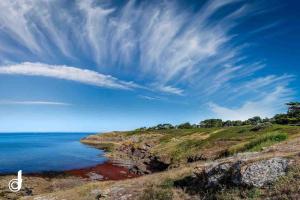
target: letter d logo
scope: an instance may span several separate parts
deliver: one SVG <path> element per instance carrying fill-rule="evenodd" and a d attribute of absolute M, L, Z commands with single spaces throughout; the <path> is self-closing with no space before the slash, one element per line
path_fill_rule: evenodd
<path fill-rule="evenodd" d="M 18 172 L 17 179 L 13 179 L 10 181 L 8 187 L 9 185 L 9 189 L 13 192 L 16 192 L 20 191 L 20 190 L 22 186 L 22 170 L 19 170 Z"/>

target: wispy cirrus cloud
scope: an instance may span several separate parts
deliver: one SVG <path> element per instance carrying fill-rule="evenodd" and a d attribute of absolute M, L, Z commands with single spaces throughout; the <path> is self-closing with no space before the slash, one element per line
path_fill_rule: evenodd
<path fill-rule="evenodd" d="M 144 95 L 138 95 L 139 98 L 151 101 L 156 100 L 161 100 L 161 98 L 159 97 L 155 97 Z"/>
<path fill-rule="evenodd" d="M 90 70 L 73 67 L 62 65 L 51 65 L 40 63 L 34 63 L 27 62 L 19 64 L 4 66 L 0 67 L 0 74 L 16 75 L 35 76 L 41 76 L 53 78 L 73 81 L 96 86 L 101 87 L 121 89 L 131 89 L 141 87 L 136 84 L 132 82 L 127 82 L 119 80 L 118 79 L 108 75 L 101 74 L 97 72 Z"/>
<path fill-rule="evenodd" d="M 167 93 L 179 95 L 183 95 L 184 91 L 183 89 L 178 88 L 168 85 L 158 85 L 160 86 L 156 86 L 155 89 L 164 93 Z"/>
<path fill-rule="evenodd" d="M 209 103 L 209 107 L 216 117 L 228 120 L 245 120 L 251 117 L 257 116 L 266 117 L 271 117 L 285 109 L 285 103 L 290 101 L 293 93 L 290 89 L 284 87 L 278 86 L 270 93 L 268 93 L 258 99 L 251 101 L 247 101 L 239 107 L 234 108 L 230 107 L 221 106 L 212 102 Z"/>
<path fill-rule="evenodd" d="M 1 53 L 9 59 L 14 52 L 15 44 L 21 46 L 22 50 L 19 54 L 19 59 L 29 57 L 44 63 L 55 60 L 59 57 L 72 62 L 78 62 L 78 57 L 95 63 L 100 71 L 107 71 L 122 75 L 124 73 L 130 74 L 133 79 L 147 78 L 147 85 L 155 84 L 160 86 L 162 92 L 168 92 L 181 95 L 183 89 L 175 89 L 178 83 L 184 85 L 186 90 L 200 91 L 206 88 L 206 84 L 215 85 L 215 90 L 221 89 L 223 84 L 214 83 L 214 74 L 219 73 L 228 76 L 223 82 L 228 82 L 235 78 L 241 76 L 239 72 L 253 66 L 246 65 L 239 69 L 235 68 L 240 57 L 239 45 L 232 45 L 231 42 L 235 36 L 230 32 L 246 14 L 254 10 L 247 4 L 237 4 L 236 9 L 226 13 L 223 17 L 212 20 L 212 16 L 216 16 L 220 9 L 239 1 L 233 0 L 224 1 L 214 0 L 207 1 L 197 12 L 181 8 L 179 2 L 158 1 L 154 3 L 129 1 L 123 5 L 116 6 L 110 1 L 103 3 L 93 0 L 65 2 L 56 0 L 45 3 L 36 0 L 0 1 L 0 18 L 1 30 L 0 45 L 6 47 L 0 49 Z M 229 70 L 224 64 L 232 66 Z M 201 80 L 203 84 L 196 84 Z"/>
<path fill-rule="evenodd" d="M 283 75 L 269 75 L 262 77 L 257 78 L 247 82 L 245 82 L 244 87 L 248 88 L 249 89 L 255 90 L 272 85 L 274 85 L 272 86 L 280 84 L 289 85 L 287 84 L 295 78 L 295 76 L 293 75 L 285 74 Z"/>
<path fill-rule="evenodd" d="M 21 101 L 5 100 L 0 100 L 0 105 L 42 105 L 59 106 L 70 106 L 73 104 L 63 102 L 49 101 Z"/>
<path fill-rule="evenodd" d="M 287 74 L 279 75 L 272 74 L 270 75 L 253 78 L 250 80 L 245 81 L 241 83 L 230 90 L 232 91 L 228 92 L 231 93 L 231 99 L 249 95 L 252 96 L 263 96 L 268 93 L 272 93 L 272 90 L 274 90 L 274 88 L 281 87 L 288 88 L 289 84 L 296 78 L 294 75 Z"/>
<path fill-rule="evenodd" d="M 58 0 L 44 2 L 37 0 L 12 0 L 10 1 L 0 1 L 0 64 L 9 61 L 16 63 L 21 63 L 0 67 L 0 73 L 50 77 L 80 82 L 86 84 L 109 88 L 123 89 L 148 88 L 155 93 L 173 94 L 181 97 L 188 96 L 195 96 L 199 99 L 210 99 L 213 95 L 223 99 L 230 98 L 238 98 L 242 95 L 253 101 L 257 95 L 262 96 L 278 87 L 287 87 L 291 79 L 290 75 L 269 75 L 260 78 L 256 73 L 266 66 L 261 60 L 249 60 L 244 51 L 248 44 L 240 43 L 242 35 L 235 32 L 236 27 L 243 24 L 243 20 L 260 12 L 265 12 L 262 7 L 257 8 L 250 2 L 235 0 L 212 0 L 206 1 L 196 10 L 185 7 L 178 1 L 130 1 L 114 5 L 113 1 L 79 0 L 65 2 Z M 42 64 L 43 63 L 78 63 L 81 67 L 86 60 L 96 66 L 93 70 L 88 70 L 70 66 Z M 261 26 L 255 30 L 248 31 L 251 35 L 265 30 L 269 30 L 278 24 L 273 22 Z M 121 81 L 124 76 L 129 77 L 127 81 Z M 36 63 L 24 62 L 33 59 Z M 232 5 L 231 9 L 225 9 Z"/>

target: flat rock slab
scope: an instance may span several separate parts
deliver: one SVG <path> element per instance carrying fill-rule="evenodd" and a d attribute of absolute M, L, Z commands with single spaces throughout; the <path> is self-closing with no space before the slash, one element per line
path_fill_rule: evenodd
<path fill-rule="evenodd" d="M 259 187 L 261 187 L 267 184 L 269 184 L 277 180 L 278 177 L 281 176 L 285 175 L 288 165 L 289 161 L 287 159 L 281 158 L 273 158 L 268 160 L 264 160 L 252 163 L 241 168 L 241 183 L 245 185 Z"/>

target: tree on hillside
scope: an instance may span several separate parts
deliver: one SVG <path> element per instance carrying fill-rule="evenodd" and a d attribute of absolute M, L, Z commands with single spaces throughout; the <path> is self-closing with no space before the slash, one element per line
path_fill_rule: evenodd
<path fill-rule="evenodd" d="M 288 110 L 287 114 L 278 114 L 273 117 L 273 121 L 278 124 L 287 124 L 296 125 L 300 125 L 300 102 L 290 102 L 286 104 L 288 106 Z"/>
<path fill-rule="evenodd" d="M 139 131 L 144 131 L 148 129 L 145 127 L 141 127 L 134 130 Z"/>
<path fill-rule="evenodd" d="M 278 124 L 288 124 L 289 122 L 288 115 L 286 114 L 276 114 L 273 118 L 275 123 Z"/>
<path fill-rule="evenodd" d="M 263 123 L 268 122 L 270 122 L 272 120 L 268 118 L 265 118 L 263 119 L 262 120 Z"/>
<path fill-rule="evenodd" d="M 160 129 L 172 129 L 175 127 L 171 124 L 161 124 L 157 126 L 159 130 Z"/>
<path fill-rule="evenodd" d="M 218 127 L 222 127 L 223 125 L 223 123 L 221 119 L 208 119 L 200 122 L 200 127 L 209 128 Z"/>
<path fill-rule="evenodd" d="M 285 105 L 288 105 L 288 116 L 291 117 L 297 117 L 295 118 L 299 117 L 300 119 L 300 102 L 290 102 Z"/>
<path fill-rule="evenodd" d="M 228 120 L 224 122 L 223 122 L 222 126 L 226 127 L 235 126 L 240 126 L 244 123 L 240 120 Z"/>
<path fill-rule="evenodd" d="M 172 129 L 175 127 L 171 124 L 167 123 L 165 124 L 159 124 L 155 126 L 147 128 L 149 129 L 147 130 L 161 130 L 168 129 Z"/>
<path fill-rule="evenodd" d="M 251 125 L 255 125 L 262 122 L 262 119 L 258 116 L 254 116 L 256 117 L 249 118 L 248 121 L 249 121 Z"/>
<path fill-rule="evenodd" d="M 179 129 L 189 129 L 194 127 L 188 122 L 181 124 L 176 127 Z"/>
<path fill-rule="evenodd" d="M 222 126 L 227 127 L 233 126 L 233 122 L 230 120 L 226 120 L 228 121 L 223 122 Z"/>

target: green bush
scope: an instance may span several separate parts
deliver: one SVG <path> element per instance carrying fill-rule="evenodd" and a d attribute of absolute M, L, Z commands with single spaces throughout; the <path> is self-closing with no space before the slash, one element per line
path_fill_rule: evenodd
<path fill-rule="evenodd" d="M 176 127 L 179 129 L 190 129 L 194 127 L 188 122 L 181 124 Z"/>
<path fill-rule="evenodd" d="M 223 123 L 221 119 L 206 119 L 208 120 L 201 121 L 200 124 L 201 127 L 206 128 L 221 127 L 223 126 Z"/>
<path fill-rule="evenodd" d="M 172 200 L 173 198 L 173 193 L 171 189 L 169 188 L 160 188 L 153 186 L 148 186 L 143 192 L 139 199 L 142 200 Z"/>
<path fill-rule="evenodd" d="M 271 133 L 260 136 L 257 137 L 244 144 L 239 144 L 232 147 L 225 152 L 224 155 L 229 155 L 240 152 L 251 151 L 258 151 L 262 150 L 263 147 L 267 147 L 279 142 L 286 140 L 288 137 L 289 136 L 285 133 L 275 132 L 273 133 Z"/>
<path fill-rule="evenodd" d="M 286 140 L 288 137 L 289 136 L 285 133 L 278 133 L 276 134 L 269 134 L 255 139 L 251 141 L 244 146 L 244 151 L 248 150 L 249 151 L 253 150 L 251 151 L 261 150 L 262 148 L 263 147 L 272 145 L 272 144 Z"/>
<path fill-rule="evenodd" d="M 167 178 L 169 179 L 164 180 L 160 186 L 161 188 L 165 189 L 172 188 L 174 185 L 174 180 Z"/>

